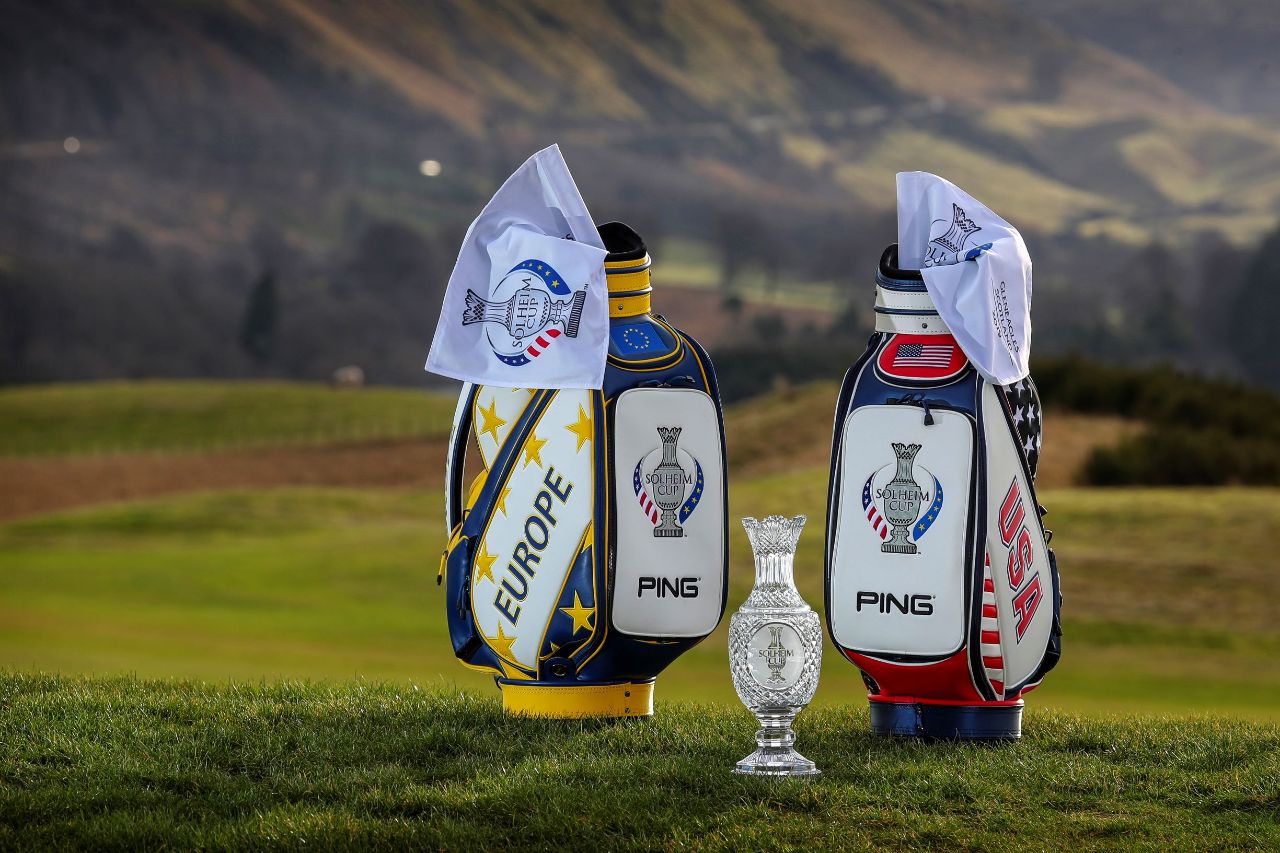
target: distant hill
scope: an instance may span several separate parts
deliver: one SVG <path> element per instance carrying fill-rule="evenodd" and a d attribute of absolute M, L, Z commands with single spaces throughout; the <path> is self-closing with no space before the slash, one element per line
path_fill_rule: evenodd
<path fill-rule="evenodd" d="M 892 237 L 893 172 L 926 168 L 954 179 L 1020 226 L 1029 237 L 1053 315 L 1068 320 L 1040 340 L 1061 349 L 1103 320 L 1078 314 L 1120 274 L 1127 256 L 1149 242 L 1251 244 L 1280 217 L 1280 128 L 1247 115 L 1226 115 L 1213 98 L 1161 65 L 1136 61 L 1063 17 L 1000 1 L 751 0 L 653 3 L 540 0 L 452 4 L 196 1 L 175 4 L 32 0 L 8 5 L 0 55 L 0 381 L 139 375 L 282 375 L 320 379 L 338 364 L 362 363 L 375 381 L 414 382 L 462 230 L 503 177 L 534 149 L 559 140 L 594 214 L 638 224 L 659 253 L 669 237 L 708 247 L 706 258 L 740 255 L 785 287 L 802 280 L 832 283 L 827 309 L 840 308 L 847 284 Z M 282 355 L 263 366 L 237 351 L 234 335 L 248 286 L 264 269 L 280 274 Z M 442 164 L 437 178 L 418 172 L 426 158 Z"/>
<path fill-rule="evenodd" d="M 1211 4 L 1190 0 L 1127 0 L 1121 3 L 1104 0 L 1037 0 L 1018 4 L 1021 11 L 1055 25 L 1074 36 L 1089 39 L 1143 65 L 1224 112 L 1280 118 L 1280 59 L 1276 47 L 1280 39 L 1280 14 L 1272 0 L 1217 0 Z"/>

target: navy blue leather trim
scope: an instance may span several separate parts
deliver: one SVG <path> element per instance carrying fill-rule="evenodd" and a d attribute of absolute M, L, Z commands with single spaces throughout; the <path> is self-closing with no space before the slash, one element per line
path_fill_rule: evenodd
<path fill-rule="evenodd" d="M 447 526 L 450 533 L 455 529 L 462 519 L 464 508 L 462 508 L 464 469 L 467 447 L 470 440 L 473 404 L 480 388 L 478 384 L 473 383 L 466 400 L 463 413 L 453 437 L 453 444 L 447 449 L 451 462 L 450 471 L 452 476 L 446 486 L 449 490 L 449 499 L 446 504 L 453 510 L 447 520 Z"/>
<path fill-rule="evenodd" d="M 876 280 L 877 284 L 882 288 L 886 290 L 898 292 L 926 292 L 927 288 L 922 280 L 912 280 L 890 279 L 878 274 Z"/>
<path fill-rule="evenodd" d="M 1021 738 L 1022 703 L 1007 706 L 947 705 L 923 703 L 872 701 L 870 705 L 871 730 L 877 734 L 937 739 L 986 740 L 1016 740 Z"/>
<path fill-rule="evenodd" d="M 873 309 L 875 313 L 889 315 L 926 316 L 938 316 L 937 310 L 919 309 L 904 309 L 888 308 L 877 306 Z"/>

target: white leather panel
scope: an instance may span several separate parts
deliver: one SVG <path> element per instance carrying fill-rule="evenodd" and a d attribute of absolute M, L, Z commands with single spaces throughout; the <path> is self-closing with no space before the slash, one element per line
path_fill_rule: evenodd
<path fill-rule="evenodd" d="M 695 389 L 638 388 L 619 394 L 614 413 L 614 484 L 616 499 L 616 570 L 612 613 L 614 626 L 625 633 L 648 637 L 697 637 L 711 632 L 719 621 L 724 581 L 724 505 L 720 431 L 715 402 L 706 394 Z"/>
<path fill-rule="evenodd" d="M 968 505 L 972 473 L 973 425 L 967 415 L 933 408 L 934 425 L 925 425 L 923 408 L 906 405 L 882 405 L 859 408 L 846 419 L 841 440 L 841 485 L 832 558 L 830 619 L 834 636 L 843 647 L 861 652 L 931 656 L 953 653 L 963 645 L 966 621 L 964 590 L 966 532 L 970 524 Z"/>
<path fill-rule="evenodd" d="M 479 629 L 496 651 L 508 661 L 533 670 L 551 618 L 572 618 L 556 612 L 556 607 L 567 576 L 594 512 L 593 464 L 594 450 L 589 425 L 582 427 L 582 414 L 591 415 L 591 391 L 563 389 L 556 394 L 524 442 L 493 517 L 477 545 L 471 577 L 473 612 Z M 510 639 L 509 654 L 502 652 Z M 508 389 L 493 389 L 503 396 Z"/>
<path fill-rule="evenodd" d="M 477 393 L 473 408 L 473 429 L 485 467 L 490 469 L 500 448 L 534 394 L 531 389 L 519 389 L 491 386 L 482 386 Z"/>
<path fill-rule="evenodd" d="M 1038 508 L 1031 495 L 1022 466 L 1019 449 L 1005 419 L 1002 403 L 992 385 L 984 383 L 981 397 L 987 453 L 988 515 L 987 545 L 989 550 L 1003 654 L 1005 684 L 1013 686 L 1031 676 L 1042 660 L 1052 627 L 1052 582 L 1046 543 Z"/>

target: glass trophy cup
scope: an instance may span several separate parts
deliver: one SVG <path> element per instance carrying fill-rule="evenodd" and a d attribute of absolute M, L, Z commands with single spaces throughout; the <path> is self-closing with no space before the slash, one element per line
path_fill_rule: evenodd
<path fill-rule="evenodd" d="M 731 617 L 729 637 L 730 665 L 734 687 L 740 699 L 756 715 L 761 727 L 756 734 L 757 750 L 737 763 L 735 773 L 772 776 L 814 776 L 820 773 L 813 762 L 794 750 L 795 736 L 791 726 L 797 715 L 811 701 L 819 680 L 822 646 L 819 617 L 800 596 L 794 583 L 793 564 L 798 539 L 806 520 L 804 516 L 790 518 L 774 515 L 761 520 L 750 518 L 741 519 L 754 552 L 755 585 L 744 605 Z"/>

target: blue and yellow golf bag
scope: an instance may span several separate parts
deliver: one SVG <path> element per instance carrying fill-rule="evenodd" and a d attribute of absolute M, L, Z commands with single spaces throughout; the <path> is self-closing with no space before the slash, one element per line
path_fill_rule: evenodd
<path fill-rule="evenodd" d="M 1060 656 L 1060 589 L 1055 555 L 1048 545 L 1033 482 L 1040 444 L 1040 405 L 1030 377 L 1010 386 L 991 385 L 972 366 L 936 310 L 919 272 L 896 269 L 896 246 L 881 258 L 876 287 L 876 329 L 864 354 L 846 375 L 836 410 L 829 495 L 825 577 L 828 627 L 836 647 L 861 670 L 870 695 L 872 729 L 884 733 L 948 737 L 1017 738 L 1020 732 L 1024 693 L 1038 684 Z"/>
<path fill-rule="evenodd" d="M 610 343 L 603 390 L 547 390 L 468 385 L 462 390 L 448 453 L 445 506 L 450 537 L 443 560 L 449 628 L 455 653 L 464 665 L 495 674 L 508 713 L 557 717 L 651 715 L 655 677 L 677 657 L 710 633 L 722 617 L 727 593 L 727 491 L 722 412 L 712 362 L 696 342 L 650 311 L 650 259 L 640 236 L 620 222 L 598 228 L 608 253 L 605 263 L 610 300 Z M 465 459 L 473 440 L 482 469 L 463 491 Z"/>

